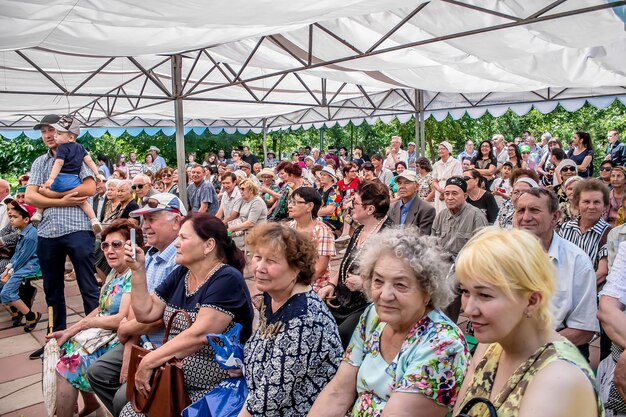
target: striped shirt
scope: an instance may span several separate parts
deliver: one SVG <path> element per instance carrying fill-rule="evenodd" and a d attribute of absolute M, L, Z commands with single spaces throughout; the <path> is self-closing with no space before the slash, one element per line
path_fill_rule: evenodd
<path fill-rule="evenodd" d="M 135 162 L 137 163 L 128 162 L 126 165 L 128 171 L 129 177 L 128 179 L 132 179 L 138 175 L 143 173 L 143 167 L 141 163 Z"/>
<path fill-rule="evenodd" d="M 38 228 L 38 236 L 44 238 L 55 238 L 79 231 L 92 231 L 91 225 L 88 217 L 79 205 L 70 207 L 49 207 L 44 210 L 42 220 Z M 48 179 L 54 163 L 55 159 L 50 150 L 47 153 L 37 158 L 33 163 L 30 171 L 31 175 L 27 186 L 39 186 L 45 183 Z M 89 177 L 93 178 L 93 173 L 83 162 L 79 176 L 81 181 Z"/>
<path fill-rule="evenodd" d="M 600 243 L 604 234 L 608 232 L 611 226 L 601 217 L 600 220 L 590 229 L 583 233 L 580 231 L 578 219 L 573 219 L 563 224 L 557 232 L 563 238 L 575 244 L 588 254 L 596 270 L 600 259 L 608 256 L 608 250 L 606 242 L 600 247 Z"/>

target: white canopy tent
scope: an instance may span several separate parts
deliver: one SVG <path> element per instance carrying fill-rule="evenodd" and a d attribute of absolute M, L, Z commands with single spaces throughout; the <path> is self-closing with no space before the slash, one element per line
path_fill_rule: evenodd
<path fill-rule="evenodd" d="M 604 108 L 616 99 L 626 101 L 626 41 L 624 1 L 600 0 L 391 0 L 311 1 L 293 0 L 150 2 L 135 0 L 0 0 L 0 134 L 9 129 L 27 131 L 43 114 L 75 112 L 86 126 L 96 128 L 176 127 L 180 158 L 183 158 L 183 126 L 256 132 L 293 126 L 302 127 L 368 122 L 417 116 L 416 135 L 423 147 L 423 122 L 426 117 L 479 117 L 486 111 L 498 116 L 511 107 L 520 115 L 535 107 L 547 113 L 560 103 L 569 109 L 577 109 L 586 101 Z"/>

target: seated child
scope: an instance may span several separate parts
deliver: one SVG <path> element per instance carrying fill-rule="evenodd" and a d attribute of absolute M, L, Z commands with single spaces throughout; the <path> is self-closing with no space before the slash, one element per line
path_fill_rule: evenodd
<path fill-rule="evenodd" d="M 41 318 L 42 314 L 38 312 L 34 312 L 19 298 L 19 288 L 25 278 L 36 273 L 40 269 L 37 253 L 37 231 L 30 221 L 31 217 L 36 211 L 34 207 L 12 200 L 9 204 L 8 212 L 11 226 L 20 231 L 20 237 L 17 243 L 13 257 L 0 276 L 0 302 L 9 305 L 14 322 L 20 323 L 23 316 L 27 320 L 23 331 L 32 332 Z"/>
<path fill-rule="evenodd" d="M 56 129 L 55 140 L 58 145 L 54 164 L 48 180 L 41 186 L 60 193 L 72 190 L 82 183 L 79 176 L 83 161 L 93 172 L 95 177 L 98 173 L 98 168 L 83 146 L 75 141 L 80 133 L 79 121 L 69 116 L 64 116 L 56 123 L 51 126 Z M 94 233 L 98 234 L 102 231 L 102 227 L 90 203 L 86 200 L 80 206 L 90 220 Z M 38 210 L 32 221 L 41 221 L 43 210 Z"/>

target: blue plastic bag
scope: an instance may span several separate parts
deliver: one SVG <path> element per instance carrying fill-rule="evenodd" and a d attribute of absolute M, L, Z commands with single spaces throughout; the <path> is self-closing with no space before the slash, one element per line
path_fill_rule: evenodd
<path fill-rule="evenodd" d="M 248 394 L 248 388 L 244 377 L 239 377 L 235 378 L 228 378 L 219 384 L 202 398 L 191 405 L 183 411 L 183 417 L 237 417 L 244 405 Z"/>
<path fill-rule="evenodd" d="M 237 417 L 244 405 L 248 394 L 248 388 L 244 377 L 226 378 L 202 398 L 192 404 L 183 411 L 183 417 Z M 216 362 L 224 369 L 243 369 L 243 347 L 239 341 L 239 336 L 242 326 L 236 323 L 231 330 L 223 334 L 207 334 L 207 340 L 214 350 Z M 221 339 L 223 346 L 219 346 L 213 339 Z"/>
<path fill-rule="evenodd" d="M 239 336 L 242 329 L 242 325 L 236 322 L 232 329 L 224 334 L 209 334 L 206 336 L 209 344 L 211 345 L 215 352 L 215 360 L 222 368 L 227 370 L 234 369 L 243 369 L 243 364 L 244 354 L 243 347 L 239 341 Z M 213 339 L 220 339 L 224 345 L 222 346 L 217 345 Z"/>

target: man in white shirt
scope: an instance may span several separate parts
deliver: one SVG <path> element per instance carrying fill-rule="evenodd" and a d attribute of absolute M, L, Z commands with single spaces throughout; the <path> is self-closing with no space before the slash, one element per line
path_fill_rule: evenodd
<path fill-rule="evenodd" d="M 8 224 L 9 220 L 7 212 L 7 207 L 4 201 L 9 195 L 10 191 L 10 187 L 8 182 L 4 179 L 0 179 L 0 229 L 4 228 Z"/>
<path fill-rule="evenodd" d="M 505 145 L 505 140 L 503 135 L 499 134 L 494 134 L 492 140 L 494 147 L 494 155 L 497 160 L 497 165 L 498 171 L 501 169 L 503 164 L 508 161 L 509 157 L 508 156 L 508 150 Z"/>
<path fill-rule="evenodd" d="M 401 137 L 397 136 L 393 136 L 391 139 L 390 145 L 386 160 L 383 166 L 391 171 L 395 171 L 396 164 L 401 161 L 405 163 L 407 167 L 409 166 L 408 162 L 409 156 L 407 151 L 401 149 L 402 141 Z"/>
<path fill-rule="evenodd" d="M 236 216 L 236 214 L 241 203 L 241 196 L 239 188 L 237 185 L 237 176 L 231 172 L 226 172 L 220 177 L 221 183 L 221 195 L 220 206 L 216 214 L 216 217 L 222 220 L 227 225 L 229 221 L 233 220 Z"/>
<path fill-rule="evenodd" d="M 555 269 L 556 288 L 551 300 L 551 309 L 555 319 L 554 323 L 557 331 L 577 346 L 585 358 L 589 357 L 589 343 L 593 337 L 600 329 L 597 317 L 597 295 L 595 271 L 588 255 L 577 246 L 557 235 L 554 230 L 561 216 L 556 195 L 550 190 L 539 188 L 531 188 L 523 193 L 518 199 L 514 216 L 514 227 L 525 230 L 537 236 L 554 263 Z"/>
<path fill-rule="evenodd" d="M 375 170 L 375 176 L 382 182 L 387 186 L 390 186 L 393 176 L 392 171 L 388 169 L 383 166 L 383 160 L 382 156 L 378 154 L 374 154 L 371 158 L 371 161 L 374 166 Z"/>

